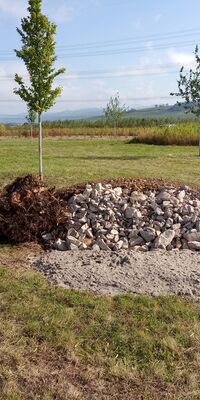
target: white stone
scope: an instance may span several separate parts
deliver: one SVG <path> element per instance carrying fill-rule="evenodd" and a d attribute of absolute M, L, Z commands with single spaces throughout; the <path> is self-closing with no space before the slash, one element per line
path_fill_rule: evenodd
<path fill-rule="evenodd" d="M 114 194 L 118 197 L 120 197 L 122 194 L 122 188 L 120 187 L 116 187 L 118 188 L 114 188 Z"/>
<path fill-rule="evenodd" d="M 120 240 L 119 242 L 115 244 L 114 249 L 116 251 L 120 250 L 121 248 L 122 250 L 123 244 L 123 240 Z"/>
<path fill-rule="evenodd" d="M 154 243 L 155 248 L 160 248 L 164 249 L 169 245 L 170 245 L 175 236 L 175 231 L 171 229 L 169 229 L 159 235 L 156 239 Z"/>
<path fill-rule="evenodd" d="M 186 194 L 185 191 L 186 190 L 182 190 L 177 194 L 177 198 L 181 201 L 183 201 L 183 199 L 184 199 Z"/>

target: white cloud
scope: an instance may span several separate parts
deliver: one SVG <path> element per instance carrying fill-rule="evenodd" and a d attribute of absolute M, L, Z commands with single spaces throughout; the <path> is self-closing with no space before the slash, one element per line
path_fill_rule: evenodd
<path fill-rule="evenodd" d="M 24 0 L 0 0 L 0 12 L 6 14 L 8 14 L 15 17 L 21 17 L 25 14 L 27 7 L 27 2 Z"/>
<path fill-rule="evenodd" d="M 54 19 L 57 23 L 63 23 L 71 21 L 75 13 L 75 8 L 72 6 L 67 6 L 63 4 L 56 8 L 57 9 L 53 11 L 53 9 L 51 13 L 53 15 Z"/>
<path fill-rule="evenodd" d="M 187 68 L 191 68 L 194 66 L 195 62 L 194 55 L 188 53 L 178 52 L 170 49 L 169 51 L 168 49 L 168 57 L 171 62 L 176 65 L 180 67 L 183 66 Z"/>
<path fill-rule="evenodd" d="M 161 20 L 162 16 L 163 15 L 159 13 L 154 16 L 154 21 L 157 22 Z"/>
<path fill-rule="evenodd" d="M 139 29 L 141 29 L 143 25 L 141 19 L 138 18 L 138 19 L 133 22 L 133 24 L 134 28 Z"/>

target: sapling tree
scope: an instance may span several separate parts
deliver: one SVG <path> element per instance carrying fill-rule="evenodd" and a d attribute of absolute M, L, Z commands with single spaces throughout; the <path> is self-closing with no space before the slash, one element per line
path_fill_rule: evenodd
<path fill-rule="evenodd" d="M 114 126 L 114 133 L 116 136 L 117 132 L 117 127 L 120 121 L 123 117 L 125 113 L 127 110 L 125 106 L 126 105 L 121 105 L 120 102 L 119 93 L 117 93 L 112 97 L 111 97 L 104 111 L 106 119 L 106 120 Z"/>
<path fill-rule="evenodd" d="M 36 116 L 37 116 L 35 111 L 34 111 L 29 108 L 28 109 L 28 113 L 26 117 L 26 119 L 28 123 L 30 126 L 30 134 L 32 140 L 33 137 L 33 125 L 34 125 L 36 120 Z"/>
<path fill-rule="evenodd" d="M 57 58 L 55 54 L 55 47 L 56 43 L 54 38 L 55 36 L 57 27 L 55 23 L 50 23 L 49 19 L 44 15 L 42 13 L 42 0 L 28 0 L 28 16 L 21 20 L 21 29 L 17 28 L 17 31 L 21 37 L 22 45 L 21 50 L 15 50 L 17 56 L 24 61 L 29 77 L 29 83 L 25 83 L 24 79 L 16 73 L 15 78 L 15 82 L 19 85 L 14 89 L 14 93 L 18 95 L 26 102 L 29 109 L 37 113 L 38 117 L 39 135 L 38 134 L 39 152 L 39 175 L 42 180 L 43 178 L 42 145 L 42 114 L 55 104 L 56 98 L 60 95 L 62 90 L 60 86 L 54 87 L 54 81 L 56 77 L 65 72 L 64 68 L 56 70 L 54 64 Z"/>
<path fill-rule="evenodd" d="M 195 51 L 195 56 L 196 66 L 194 70 L 190 69 L 188 73 L 184 71 L 184 66 L 181 67 L 180 72 L 180 77 L 178 81 L 178 93 L 169 93 L 173 96 L 181 96 L 184 101 L 186 112 L 190 112 L 194 114 L 198 119 L 200 116 L 200 58 L 199 53 L 198 46 L 196 46 Z M 199 157 L 200 155 L 200 127 L 199 129 Z M 178 102 L 179 105 L 183 103 Z"/>

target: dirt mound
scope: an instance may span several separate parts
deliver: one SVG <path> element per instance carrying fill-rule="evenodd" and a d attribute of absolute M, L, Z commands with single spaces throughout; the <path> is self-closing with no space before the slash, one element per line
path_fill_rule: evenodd
<path fill-rule="evenodd" d="M 46 188 L 39 178 L 30 175 L 20 178 L 18 178 L 12 183 L 6 187 L 0 195 L 0 235 L 8 239 L 17 243 L 29 241 L 41 240 L 41 235 L 46 232 L 54 231 L 58 229 L 60 225 L 64 224 L 67 220 L 68 216 L 66 204 L 59 196 L 54 188 L 50 189 Z"/>
<path fill-rule="evenodd" d="M 161 187 L 166 188 L 170 188 L 174 189 L 180 186 L 180 182 L 171 182 L 161 179 L 156 179 L 150 178 L 146 179 L 138 178 L 116 178 L 114 179 L 101 179 L 101 183 L 104 185 L 107 184 L 111 184 L 113 188 L 120 187 L 127 190 L 127 194 L 129 194 L 133 191 L 137 191 L 142 192 L 145 190 L 157 190 L 161 188 Z M 94 181 L 90 181 L 78 184 L 77 184 L 67 188 L 58 189 L 57 192 L 60 198 L 68 201 L 71 196 L 83 192 L 85 189 L 86 183 L 90 184 L 94 184 Z M 195 185 L 190 185 L 191 191 L 194 195 L 200 197 L 199 191 L 199 187 L 193 186 Z M 96 183 L 100 182 L 98 180 Z"/>

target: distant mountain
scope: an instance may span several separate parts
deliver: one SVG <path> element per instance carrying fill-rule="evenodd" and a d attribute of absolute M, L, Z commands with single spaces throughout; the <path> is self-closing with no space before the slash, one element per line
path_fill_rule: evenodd
<path fill-rule="evenodd" d="M 185 113 L 186 110 L 184 105 L 180 106 L 176 104 L 172 105 L 157 105 L 153 107 L 144 108 L 140 109 L 131 109 L 127 111 L 126 116 L 130 118 L 147 119 L 145 118 L 154 119 L 159 119 L 163 118 L 174 119 L 194 119 L 194 115 L 191 113 Z M 90 119 L 95 119 L 103 117 L 103 110 L 99 108 L 87 108 L 89 109 L 69 110 L 58 112 L 50 112 L 45 114 L 43 118 L 46 121 L 51 121 L 60 120 L 62 121 L 67 120 Z M 8 115 L 4 115 L 0 115 L 0 123 L 11 124 L 22 124 L 26 122 L 26 114 Z"/>
<path fill-rule="evenodd" d="M 89 109 L 85 109 L 57 112 L 51 112 L 44 114 L 43 118 L 45 121 L 64 120 L 90 119 L 97 118 L 103 116 L 103 112 L 101 109 L 97 108 L 91 108 Z M 26 119 L 26 114 L 10 115 L 3 114 L 1 115 L 0 113 L 0 123 L 11 124 L 21 124 L 27 122 Z"/>

